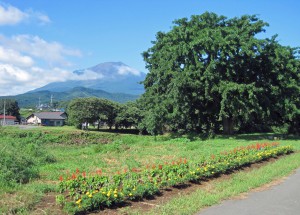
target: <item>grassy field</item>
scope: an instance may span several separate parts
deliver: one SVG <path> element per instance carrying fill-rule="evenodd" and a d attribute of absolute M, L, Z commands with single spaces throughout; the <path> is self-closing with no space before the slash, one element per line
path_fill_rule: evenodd
<path fill-rule="evenodd" d="M 215 154 L 241 146 L 264 142 L 276 141 L 283 145 L 293 145 L 296 150 L 300 151 L 300 140 L 295 137 L 272 134 L 258 134 L 227 136 L 219 136 L 213 139 L 203 140 L 196 137 L 184 137 L 176 138 L 169 135 L 155 137 L 90 131 L 84 132 L 69 127 L 57 128 L 41 127 L 29 129 L 21 129 L 13 127 L 9 127 L 0 129 L 0 156 L 5 157 L 1 162 L 15 161 L 15 163 L 27 161 L 30 167 L 29 172 L 24 170 L 24 176 L 21 181 L 15 180 L 15 183 L 5 183 L 5 177 L 18 177 L 13 175 L 5 175 L 3 169 L 0 178 L 0 213 L 11 213 L 28 214 L 47 192 L 56 192 L 59 176 L 71 172 L 75 172 L 77 168 L 88 173 L 101 169 L 106 174 L 111 174 L 126 169 L 139 168 L 148 165 L 171 162 L 180 158 L 185 158 L 191 161 L 200 158 L 204 160 Z M 238 173 L 228 180 L 213 186 L 212 191 L 197 190 L 190 195 L 177 197 L 161 207 L 149 213 L 158 214 L 172 214 L 171 211 L 178 211 L 178 214 L 192 214 L 205 206 L 213 204 L 223 199 L 262 185 L 289 173 L 300 166 L 299 153 L 295 153 L 266 166 L 256 170 L 252 173 Z M 138 211 L 130 211 L 130 213 L 142 213 Z M 187 205 L 181 208 L 177 205 Z M 27 182 L 25 176 L 30 179 Z M 201 199 L 200 203 L 195 199 Z M 276 164 L 276 168 L 271 166 Z"/>

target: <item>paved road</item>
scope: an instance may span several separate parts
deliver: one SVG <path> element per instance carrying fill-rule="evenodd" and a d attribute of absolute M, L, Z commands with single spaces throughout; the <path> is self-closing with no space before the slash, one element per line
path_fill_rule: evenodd
<path fill-rule="evenodd" d="M 246 199 L 238 200 L 230 200 L 222 202 L 220 205 L 213 206 L 202 211 L 197 215 L 300 215 L 300 169 L 298 169 L 295 174 L 288 177 L 284 182 L 269 189 L 261 192 L 256 192 L 250 193 Z"/>

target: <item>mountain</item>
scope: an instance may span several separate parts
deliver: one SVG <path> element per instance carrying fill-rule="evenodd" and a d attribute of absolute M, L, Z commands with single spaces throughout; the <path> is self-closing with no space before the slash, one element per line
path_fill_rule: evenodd
<path fill-rule="evenodd" d="M 37 91 L 33 92 L 29 92 L 22 94 L 14 96 L 4 96 L 0 97 L 1 98 L 8 98 L 15 99 L 18 103 L 20 107 L 34 107 L 39 104 L 49 104 L 50 102 L 51 96 L 53 96 L 53 101 L 56 102 L 69 101 L 75 98 L 94 97 L 104 98 L 122 103 L 129 101 L 135 100 L 140 96 L 136 95 L 132 95 L 121 93 L 110 93 L 102 90 L 98 90 L 82 87 L 76 87 L 69 90 L 62 92 L 52 92 L 48 90 Z"/>
<path fill-rule="evenodd" d="M 50 91 L 53 92 L 64 92 L 72 89 L 76 87 L 83 87 L 98 90 L 102 90 L 111 93 L 121 93 L 136 95 L 141 95 L 144 91 L 143 85 L 139 83 L 145 79 L 146 74 L 135 69 L 121 62 L 105 62 L 97 65 L 86 69 L 76 70 L 73 73 L 74 77 L 70 80 L 61 82 L 53 82 L 46 85 L 40 88 L 38 88 L 30 92 Z"/>

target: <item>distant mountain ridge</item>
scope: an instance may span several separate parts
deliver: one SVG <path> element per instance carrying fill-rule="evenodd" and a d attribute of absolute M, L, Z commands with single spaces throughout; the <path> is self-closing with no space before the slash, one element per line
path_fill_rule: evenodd
<path fill-rule="evenodd" d="M 40 88 L 38 88 L 29 92 L 34 92 L 43 91 L 47 90 L 53 92 L 62 92 L 70 90 L 76 87 L 83 87 L 98 90 L 102 90 L 111 93 L 123 93 L 127 94 L 140 95 L 144 92 L 144 88 L 142 84 L 139 84 L 146 78 L 146 74 L 135 69 L 121 62 L 105 62 L 97 65 L 86 69 L 76 70 L 73 72 L 75 80 L 71 80 L 60 82 L 53 82 L 46 85 Z"/>
<path fill-rule="evenodd" d="M 53 96 L 53 102 L 69 101 L 76 98 L 93 97 L 103 98 L 122 103 L 135 100 L 140 96 L 136 95 L 133 95 L 121 93 L 110 93 L 102 90 L 98 90 L 82 87 L 76 87 L 64 92 L 52 92 L 48 90 L 37 91 L 35 92 L 29 92 L 22 94 L 14 96 L 4 96 L 0 97 L 1 98 L 8 98 L 15 99 L 18 103 L 20 107 L 34 107 L 39 104 L 49 104 L 50 102 L 51 96 Z"/>
<path fill-rule="evenodd" d="M 20 107 L 34 107 L 39 104 L 49 104 L 51 96 L 53 96 L 53 101 L 58 102 L 69 101 L 75 98 L 90 97 L 94 97 L 103 98 L 122 103 L 129 101 L 136 100 L 144 91 L 143 85 L 139 84 L 146 78 L 146 74 L 135 69 L 121 62 L 106 62 L 86 69 L 76 70 L 73 73 L 72 80 L 57 82 L 53 82 L 41 87 L 23 94 L 21 94 L 14 96 L 2 96 L 1 98 L 11 98 L 17 100 Z"/>

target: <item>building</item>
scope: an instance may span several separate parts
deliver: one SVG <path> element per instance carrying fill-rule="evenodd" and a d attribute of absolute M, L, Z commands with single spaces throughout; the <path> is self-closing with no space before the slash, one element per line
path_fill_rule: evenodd
<path fill-rule="evenodd" d="M 17 122 L 17 118 L 14 116 L 7 115 L 3 116 L 5 115 L 0 115 L 0 125 L 15 125 Z"/>
<path fill-rule="evenodd" d="M 64 112 L 40 112 L 38 113 L 34 113 L 27 117 L 26 119 L 28 124 L 34 124 L 48 126 L 63 126 L 67 117 L 66 113 Z"/>

